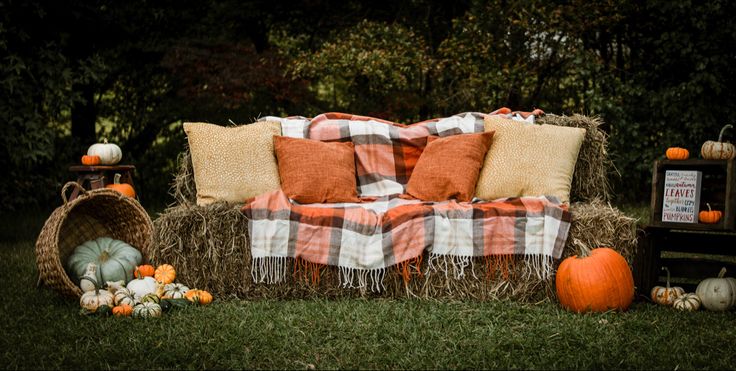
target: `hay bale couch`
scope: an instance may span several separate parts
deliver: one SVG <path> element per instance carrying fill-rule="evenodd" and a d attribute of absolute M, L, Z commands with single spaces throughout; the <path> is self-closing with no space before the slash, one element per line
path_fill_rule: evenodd
<path fill-rule="evenodd" d="M 607 178 L 612 166 L 607 154 L 607 137 L 599 119 L 581 115 L 565 116 L 501 109 L 489 114 L 468 113 L 407 125 L 366 117 L 332 112 L 314 117 L 264 118 L 252 124 L 228 127 L 202 123 L 184 123 L 189 145 L 179 158 L 180 168 L 171 188 L 176 201 L 155 219 L 149 259 L 156 263 L 173 263 L 183 281 L 221 297 L 258 298 L 357 297 L 421 298 L 534 301 L 554 297 L 554 273 L 561 260 L 571 255 L 585 255 L 593 248 L 606 245 L 621 253 L 631 265 L 636 245 L 636 222 L 610 205 Z"/>

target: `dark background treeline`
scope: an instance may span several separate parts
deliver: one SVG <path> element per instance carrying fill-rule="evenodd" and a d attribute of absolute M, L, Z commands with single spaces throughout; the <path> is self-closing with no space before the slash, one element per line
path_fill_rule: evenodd
<path fill-rule="evenodd" d="M 503 106 L 523 110 L 542 108 L 548 113 L 597 115 L 603 118 L 617 172 L 610 174 L 618 202 L 640 202 L 648 200 L 651 164 L 669 145 L 685 146 L 696 157 L 703 141 L 717 138 L 720 127 L 734 119 L 736 75 L 736 1 L 611 0 L 533 1 L 391 1 L 311 0 L 298 3 L 274 1 L 226 1 L 0 0 L 0 120 L 3 129 L 0 138 L 0 206 L 7 211 L 34 205 L 45 207 L 58 206 L 60 186 L 72 178 L 67 166 L 78 163 L 88 146 L 104 137 L 122 146 L 125 163 L 137 165 L 136 184 L 145 207 L 172 202 L 167 194 L 178 155 L 186 144 L 181 122 L 246 123 L 265 115 L 313 115 L 331 110 L 381 117 L 406 123 L 468 111 L 488 112 Z"/>

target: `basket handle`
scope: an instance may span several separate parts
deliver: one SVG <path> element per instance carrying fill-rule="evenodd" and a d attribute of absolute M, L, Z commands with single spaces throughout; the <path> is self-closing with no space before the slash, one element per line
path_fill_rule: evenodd
<path fill-rule="evenodd" d="M 83 186 L 78 183 L 74 181 L 68 181 L 63 187 L 61 193 L 61 195 L 65 205 L 69 202 L 68 201 L 66 194 L 68 189 L 73 186 L 77 188 L 80 192 L 80 197 L 81 195 L 85 195 L 87 194 L 87 190 L 85 190 Z"/>

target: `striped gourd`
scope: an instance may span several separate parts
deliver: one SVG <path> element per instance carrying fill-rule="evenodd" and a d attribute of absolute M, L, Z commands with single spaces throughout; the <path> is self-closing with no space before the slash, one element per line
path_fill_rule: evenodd
<path fill-rule="evenodd" d="M 160 317 L 162 313 L 162 309 L 160 305 L 156 303 L 150 302 L 146 302 L 144 303 L 140 303 L 136 305 L 133 309 L 132 317 L 137 318 L 151 318 Z"/>

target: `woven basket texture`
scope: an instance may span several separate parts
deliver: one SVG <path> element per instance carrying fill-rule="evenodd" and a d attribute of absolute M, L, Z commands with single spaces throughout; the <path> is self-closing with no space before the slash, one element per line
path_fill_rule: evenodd
<path fill-rule="evenodd" d="M 39 274 L 38 285 L 45 284 L 65 296 L 80 298 L 82 291 L 69 275 L 65 267 L 68 259 L 76 247 L 87 241 L 104 236 L 123 241 L 138 249 L 141 253 L 144 261 L 148 261 L 149 252 L 152 235 L 152 222 L 148 214 L 138 201 L 111 189 L 99 189 L 88 191 L 76 182 L 69 182 L 63 188 L 61 193 L 64 204 L 56 209 L 46 221 L 36 242 L 36 261 Z M 65 195 L 71 187 L 77 187 L 80 192 L 79 196 L 70 202 Z"/>

